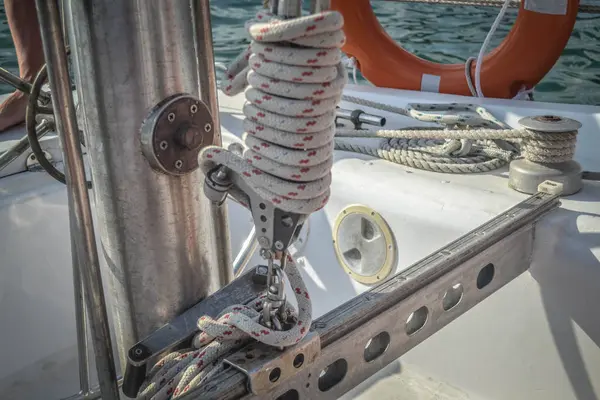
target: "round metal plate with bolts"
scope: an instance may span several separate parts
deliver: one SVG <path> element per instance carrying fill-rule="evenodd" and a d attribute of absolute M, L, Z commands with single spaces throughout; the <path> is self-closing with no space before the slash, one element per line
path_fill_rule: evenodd
<path fill-rule="evenodd" d="M 524 117 L 517 122 L 524 128 L 536 131 L 541 131 L 543 132 L 554 133 L 576 131 L 583 125 L 578 121 L 563 117 L 552 115 L 545 115 L 541 116 Z"/>
<path fill-rule="evenodd" d="M 392 231 L 381 215 L 368 207 L 361 205 L 352 205 L 343 209 L 336 218 L 333 231 L 333 243 L 337 258 L 343 269 L 356 281 L 368 285 L 379 283 L 387 278 L 396 262 L 396 244 Z"/>
<path fill-rule="evenodd" d="M 172 175 L 183 175 L 198 169 L 198 154 L 202 148 L 213 144 L 214 136 L 213 118 L 207 106 L 200 100 L 188 94 L 177 94 L 162 101 L 153 108 L 142 124 L 141 133 L 142 151 L 152 167 L 157 171 Z"/>
<path fill-rule="evenodd" d="M 545 181 L 549 180 L 561 183 L 563 187 L 562 195 L 566 196 L 576 193 L 581 190 L 583 186 L 582 177 L 582 169 L 579 163 L 573 160 L 557 163 L 538 163 L 522 159 L 511 161 L 509 171 L 509 187 L 520 192 L 528 194 L 535 194 L 538 190 L 538 186 Z M 523 128 L 540 132 L 553 133 L 571 132 L 576 131 L 583 125 L 580 122 L 572 119 L 551 115 L 546 115 L 542 116 L 526 117 L 518 121 Z"/>

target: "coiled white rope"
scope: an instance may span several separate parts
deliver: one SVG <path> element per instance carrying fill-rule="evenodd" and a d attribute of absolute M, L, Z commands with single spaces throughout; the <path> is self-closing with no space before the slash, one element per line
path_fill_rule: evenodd
<path fill-rule="evenodd" d="M 205 148 L 200 154 L 202 169 L 206 172 L 219 164 L 224 165 L 238 174 L 263 198 L 270 201 L 285 211 L 309 214 L 323 207 L 329 198 L 335 127 L 335 110 L 348 78 L 341 61 L 342 57 L 341 48 L 345 41 L 342 15 L 337 12 L 326 12 L 295 19 L 282 21 L 267 12 L 261 12 L 247 27 L 253 41 L 247 50 L 237 58 L 227 72 L 227 79 L 221 82 L 221 88 L 226 95 L 236 95 L 250 85 L 245 95 L 248 102 L 244 107 L 244 140 L 247 147 L 242 157 L 216 146 Z"/>
<path fill-rule="evenodd" d="M 375 131 L 344 129 L 337 129 L 335 149 L 367 154 L 411 167 L 440 173 L 474 173 L 487 172 L 502 167 L 513 159 L 520 156 L 531 161 L 541 163 L 558 163 L 571 160 L 575 153 L 577 131 L 562 133 L 549 133 L 523 129 L 512 129 L 495 118 L 483 107 L 472 105 L 450 104 L 443 105 L 433 104 L 415 104 L 406 109 L 344 95 L 344 100 L 389 112 L 411 117 L 420 121 L 441 123 L 447 126 L 456 126 L 462 129 L 431 129 L 383 130 Z M 366 138 L 381 139 L 378 145 L 366 145 L 362 143 L 348 142 L 346 138 Z M 464 111 L 475 111 L 478 116 L 468 116 Z M 429 114 L 422 112 L 423 108 L 433 112 Z M 454 114 L 442 114 L 451 109 Z M 478 129 L 467 129 L 475 126 Z"/>

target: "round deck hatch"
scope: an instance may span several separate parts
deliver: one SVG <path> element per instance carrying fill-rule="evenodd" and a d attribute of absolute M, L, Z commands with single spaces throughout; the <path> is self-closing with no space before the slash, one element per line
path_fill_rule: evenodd
<path fill-rule="evenodd" d="M 364 284 L 375 284 L 385 279 L 390 273 L 394 264 L 396 255 L 396 248 L 393 233 L 386 222 L 379 213 L 363 205 L 351 205 L 342 210 L 335 220 L 333 232 L 333 243 L 339 263 L 354 280 Z"/>

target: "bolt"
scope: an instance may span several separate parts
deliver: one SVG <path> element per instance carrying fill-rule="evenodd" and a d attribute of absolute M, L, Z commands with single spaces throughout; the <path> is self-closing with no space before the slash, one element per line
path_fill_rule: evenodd
<path fill-rule="evenodd" d="M 180 169 L 183 167 L 183 161 L 181 160 L 176 160 L 175 164 L 175 168 L 179 170 Z"/>
<path fill-rule="evenodd" d="M 281 219 L 282 225 L 288 228 L 292 226 L 293 224 L 293 220 L 290 216 L 286 215 Z"/>
<path fill-rule="evenodd" d="M 168 121 L 170 122 L 173 122 L 175 119 L 175 114 L 173 113 L 169 113 L 167 119 L 168 117 Z"/>
<path fill-rule="evenodd" d="M 205 132 L 209 133 L 212 129 L 212 125 L 210 123 L 206 123 L 204 127 Z"/>
<path fill-rule="evenodd" d="M 231 143 L 228 147 L 228 150 L 239 156 L 242 156 L 244 149 L 244 147 L 239 143 L 233 142 L 235 143 Z"/>
<path fill-rule="evenodd" d="M 198 111 L 198 106 L 196 104 L 192 104 L 190 108 L 191 113 L 194 114 Z"/>
<path fill-rule="evenodd" d="M 257 269 L 257 272 L 261 274 L 267 274 L 268 272 L 268 267 L 263 265 L 259 265 Z"/>
<path fill-rule="evenodd" d="M 253 273 L 252 279 L 255 284 L 257 284 L 265 286 L 268 284 L 267 278 L 268 272 L 268 267 L 263 265 L 259 265 L 255 270 L 254 275 Z"/>
<path fill-rule="evenodd" d="M 138 356 L 142 355 L 143 352 L 141 348 L 135 348 L 134 353 L 137 357 Z"/>
<path fill-rule="evenodd" d="M 258 238 L 258 242 L 260 246 L 264 248 L 268 248 L 270 244 L 268 237 L 262 236 Z"/>
<path fill-rule="evenodd" d="M 193 125 L 188 127 L 184 127 L 178 130 L 176 134 L 175 138 L 178 144 L 189 150 L 193 150 L 199 148 L 203 143 L 203 137 L 199 133 L 197 129 Z"/>
<path fill-rule="evenodd" d="M 160 149 L 164 151 L 165 150 L 168 148 L 168 142 L 164 140 L 162 141 L 161 141 L 159 145 Z"/>
<path fill-rule="evenodd" d="M 269 249 L 263 248 L 262 248 L 259 253 L 262 258 L 266 260 L 271 259 L 273 255 L 271 251 Z"/>
<path fill-rule="evenodd" d="M 284 246 L 282 242 L 281 241 L 277 241 L 276 243 L 275 241 L 275 248 L 278 250 L 283 250 Z"/>

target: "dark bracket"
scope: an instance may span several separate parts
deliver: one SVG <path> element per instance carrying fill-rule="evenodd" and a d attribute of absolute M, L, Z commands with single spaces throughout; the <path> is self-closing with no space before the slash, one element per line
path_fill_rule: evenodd
<path fill-rule="evenodd" d="M 170 322 L 140 341 L 129 350 L 127 364 L 123 382 L 123 392 L 127 397 L 135 398 L 145 378 L 147 370 L 147 364 L 160 354 L 180 348 L 187 347 L 194 335 L 198 332 L 197 319 L 204 315 L 216 318 L 221 311 L 233 304 L 245 304 L 254 300 L 264 291 L 264 286 L 254 283 L 253 278 L 254 271 L 249 271 L 218 291 L 192 307 Z"/>

